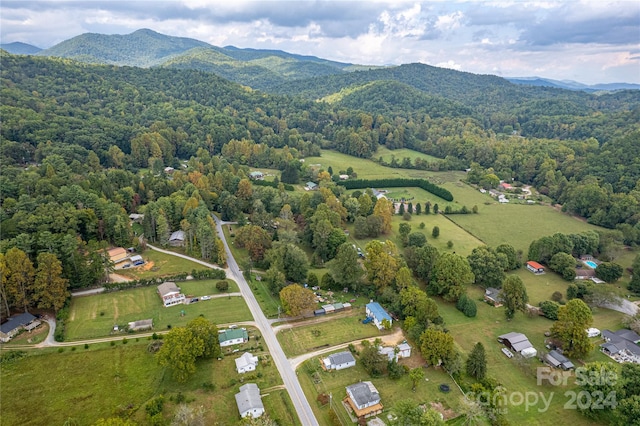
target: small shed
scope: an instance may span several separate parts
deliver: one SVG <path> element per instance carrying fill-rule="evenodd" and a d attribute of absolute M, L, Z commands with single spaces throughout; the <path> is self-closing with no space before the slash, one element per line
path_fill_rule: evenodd
<path fill-rule="evenodd" d="M 153 319 L 147 319 L 145 320 L 140 320 L 128 323 L 128 329 L 133 331 L 137 331 L 148 330 L 153 328 Z"/>
<path fill-rule="evenodd" d="M 527 269 L 535 274 L 541 274 L 545 272 L 544 266 L 537 262 L 533 261 L 528 261 L 526 264 Z"/>

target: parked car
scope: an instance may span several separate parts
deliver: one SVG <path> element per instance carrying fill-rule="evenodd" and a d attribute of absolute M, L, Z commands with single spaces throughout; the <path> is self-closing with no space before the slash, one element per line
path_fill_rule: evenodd
<path fill-rule="evenodd" d="M 204 300 L 210 300 L 211 298 L 211 296 L 203 296 L 199 299 Z"/>
<path fill-rule="evenodd" d="M 192 298 L 190 301 L 190 303 L 195 303 L 199 301 L 199 299 L 197 298 Z"/>

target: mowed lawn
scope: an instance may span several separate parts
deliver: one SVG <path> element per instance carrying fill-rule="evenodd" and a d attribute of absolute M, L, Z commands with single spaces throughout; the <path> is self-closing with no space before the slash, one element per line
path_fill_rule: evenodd
<path fill-rule="evenodd" d="M 143 265 L 139 267 L 115 270 L 115 273 L 133 279 L 137 279 L 167 276 L 178 274 L 186 272 L 189 273 L 194 270 L 210 269 L 189 260 L 148 249 L 141 254 L 147 265 Z"/>
<path fill-rule="evenodd" d="M 97 349 L 42 353 L 2 366 L 0 378 L 5 385 L 0 387 L 0 395 L 2 402 L 2 425 L 30 425 L 37 426 L 60 425 L 71 419 L 73 424 L 90 425 L 99 419 L 119 416 L 128 417 L 140 424 L 148 424 L 144 407 L 147 402 L 158 395 L 164 395 L 163 424 L 169 424 L 178 406 L 176 398 L 180 392 L 191 407 L 203 407 L 205 424 L 238 425 L 239 416 L 234 396 L 242 384 L 242 379 L 255 383 L 264 391 L 263 401 L 267 413 L 280 424 L 300 425 L 286 390 L 274 388 L 282 385 L 282 380 L 268 352 L 254 351 L 260 358 L 260 363 L 255 373 L 241 375 L 236 372 L 234 359 L 238 356 L 226 356 L 221 360 L 202 360 L 197 363 L 197 371 L 186 383 L 178 383 L 173 379 L 171 370 L 158 365 L 154 356 L 147 351 L 148 340 L 144 339 L 137 343 L 132 340 L 126 345 L 119 343 L 115 346 Z"/>
<path fill-rule="evenodd" d="M 316 350 L 356 340 L 380 336 L 391 333 L 391 331 L 380 331 L 372 324 L 362 324 L 362 320 L 365 316 L 364 309 L 360 308 L 356 312 L 355 308 L 353 314 L 354 315 L 337 317 L 329 321 L 281 330 L 277 333 L 277 337 L 285 353 L 288 357 L 292 357 Z"/>
<path fill-rule="evenodd" d="M 217 324 L 252 320 L 252 316 L 243 298 L 238 296 L 217 298 L 186 305 L 179 305 L 166 308 L 162 305 L 155 286 L 150 286 L 109 293 L 73 298 L 71 303 L 69 319 L 66 326 L 66 340 L 73 340 L 86 339 L 109 336 L 114 325 L 126 326 L 128 322 L 146 319 L 154 319 L 154 330 L 165 330 L 170 326 L 181 326 L 202 314 L 208 319 Z M 195 296 L 218 293 L 211 291 L 210 286 L 215 286 L 212 281 L 207 280 L 202 282 L 202 292 L 198 291 L 196 282 L 190 282 L 182 289 Z"/>
<path fill-rule="evenodd" d="M 379 417 L 385 421 L 388 413 L 393 412 L 394 405 L 401 400 L 409 400 L 419 404 L 428 404 L 432 402 L 441 402 L 446 408 L 450 408 L 456 411 L 459 405 L 462 394 L 456 386 L 451 378 L 444 370 L 431 367 L 423 369 L 425 376 L 425 380 L 417 383 L 416 392 L 412 392 L 412 383 L 407 374 L 397 380 L 392 380 L 387 377 L 371 378 L 362 365 L 356 357 L 356 366 L 339 371 L 325 372 L 320 366 L 319 359 L 315 358 L 309 360 L 298 369 L 300 382 L 313 410 L 321 425 L 330 425 L 329 404 L 323 406 L 316 400 L 319 394 L 331 394 L 333 398 L 333 407 L 344 425 L 353 424 L 341 402 L 346 396 L 345 387 L 362 381 L 371 381 L 379 392 L 385 411 Z M 439 384 L 449 384 L 451 391 L 445 394 L 439 390 Z M 414 352 L 412 358 L 420 356 Z M 406 361 L 400 360 L 401 365 Z M 415 363 L 422 364 L 421 360 Z"/>
<path fill-rule="evenodd" d="M 535 358 L 528 361 L 525 366 L 520 366 L 515 358 L 509 359 L 501 352 L 502 346 L 497 340 L 498 336 L 512 331 L 524 333 L 541 355 L 546 350 L 544 344 L 544 332 L 550 330 L 553 321 L 538 316 L 531 318 L 519 312 L 512 321 L 506 321 L 503 308 L 495 308 L 479 301 L 484 293 L 478 286 L 471 286 L 467 292 L 478 303 L 478 313 L 476 318 L 467 318 L 451 304 L 438 301 L 440 312 L 457 345 L 468 355 L 476 342 L 482 342 L 486 351 L 488 375 L 498 380 L 507 390 L 508 394 L 515 392 L 543 392 L 546 399 L 554 392 L 549 411 L 540 414 L 537 409 L 542 407 L 542 402 L 527 411 L 524 405 L 508 406 L 506 416 L 511 424 L 546 425 L 569 424 L 588 424 L 588 421 L 575 410 L 564 409 L 564 405 L 568 400 L 563 393 L 575 387 L 575 378 L 570 379 L 568 387 L 537 386 L 536 382 L 535 369 L 544 365 Z M 599 309 L 594 314 L 594 326 L 600 328 L 618 328 L 623 315 L 614 311 Z M 584 361 L 610 361 L 599 352 L 597 345 L 602 342 L 598 337 L 591 340 L 597 346 Z M 573 360 L 576 365 L 580 365 L 579 360 Z"/>

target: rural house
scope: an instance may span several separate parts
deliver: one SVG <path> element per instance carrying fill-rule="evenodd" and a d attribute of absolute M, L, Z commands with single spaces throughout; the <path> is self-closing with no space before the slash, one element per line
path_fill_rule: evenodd
<path fill-rule="evenodd" d="M 495 307 L 499 307 L 502 306 L 503 299 L 500 295 L 500 290 L 492 287 L 488 287 L 485 291 L 484 300 Z"/>
<path fill-rule="evenodd" d="M 257 385 L 253 383 L 247 383 L 239 388 L 239 392 L 235 396 L 236 401 L 241 418 L 248 417 L 256 418 L 261 416 L 265 411 L 261 398 L 259 389 Z"/>
<path fill-rule="evenodd" d="M 129 255 L 127 251 L 127 250 L 122 247 L 117 247 L 111 249 L 107 251 L 107 255 L 109 256 L 109 260 L 115 264 L 117 264 L 123 262 L 127 260 Z"/>
<path fill-rule="evenodd" d="M 372 319 L 372 321 L 380 331 L 385 327 L 381 324 L 384 320 L 388 320 L 390 326 L 393 320 L 389 314 L 384 310 L 379 303 L 375 302 L 371 302 L 366 305 L 366 313 L 367 317 Z"/>
<path fill-rule="evenodd" d="M 220 345 L 222 347 L 245 343 L 248 341 L 248 334 L 246 329 L 241 328 L 239 329 L 227 329 L 220 331 L 218 336 Z"/>
<path fill-rule="evenodd" d="M 184 244 L 185 236 L 184 231 L 180 230 L 179 230 L 172 233 L 169 239 L 169 245 L 173 247 L 183 246 Z"/>
<path fill-rule="evenodd" d="M 249 178 L 252 180 L 263 180 L 264 178 L 264 174 L 260 171 L 254 171 L 249 173 Z"/>
<path fill-rule="evenodd" d="M 339 353 L 332 354 L 323 359 L 323 368 L 326 370 L 341 370 L 347 368 L 352 367 L 356 365 L 356 361 L 351 352 L 348 351 L 338 352 Z"/>
<path fill-rule="evenodd" d="M 399 359 L 408 358 L 411 356 L 411 347 L 408 343 L 404 342 L 394 347 L 379 347 L 378 352 L 382 355 L 386 357 L 389 362 L 393 360 L 398 361 Z"/>
<path fill-rule="evenodd" d="M 246 351 L 243 355 L 235 359 L 237 373 L 242 374 L 251 371 L 255 371 L 258 364 L 258 357 L 253 355 Z"/>
<path fill-rule="evenodd" d="M 346 387 L 346 391 L 347 395 L 345 400 L 353 410 L 357 418 L 358 417 L 370 417 L 381 413 L 383 409 L 379 393 L 372 382 L 367 381 L 354 384 Z"/>
<path fill-rule="evenodd" d="M 318 189 L 320 187 L 315 183 L 310 181 L 308 182 L 307 182 L 305 186 L 305 190 L 310 191 L 314 191 Z"/>
<path fill-rule="evenodd" d="M 611 330 L 603 330 L 602 335 L 605 341 L 606 342 L 600 345 L 602 352 L 620 362 L 630 361 L 628 362 L 640 363 L 640 346 L 637 345 L 640 341 L 640 336 L 632 330 L 625 329 L 621 329 L 613 333 Z"/>
<path fill-rule="evenodd" d="M 527 269 L 535 274 L 541 274 L 545 272 L 544 267 L 544 266 L 534 261 L 528 261 L 526 264 Z"/>
<path fill-rule="evenodd" d="M 157 287 L 157 291 L 161 298 L 165 307 L 173 306 L 175 305 L 182 304 L 186 301 L 185 295 L 180 292 L 180 288 L 176 286 L 175 282 L 164 282 Z"/>
<path fill-rule="evenodd" d="M 25 312 L 11 317 L 4 323 L 0 327 L 0 342 L 8 342 L 23 329 L 30 331 L 37 327 L 41 323 L 32 314 Z"/>

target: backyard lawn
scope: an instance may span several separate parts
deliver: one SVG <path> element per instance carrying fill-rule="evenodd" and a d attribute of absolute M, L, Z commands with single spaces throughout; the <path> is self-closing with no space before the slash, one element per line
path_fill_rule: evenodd
<path fill-rule="evenodd" d="M 181 326 L 200 315 L 204 315 L 208 319 L 218 324 L 253 320 L 252 316 L 244 300 L 239 296 L 217 298 L 186 305 L 179 305 L 165 308 L 162 305 L 155 286 L 150 286 L 109 293 L 73 298 L 71 304 L 69 316 L 66 326 L 66 340 L 86 339 L 109 336 L 114 325 L 126 326 L 128 322 L 146 319 L 154 319 L 154 330 L 166 330 L 168 326 Z M 214 280 L 205 280 L 201 282 L 195 281 L 191 282 L 179 283 L 180 287 L 185 284 L 184 291 L 188 290 L 195 296 L 200 296 L 208 294 L 216 294 Z M 197 287 L 202 283 L 202 291 Z"/>

